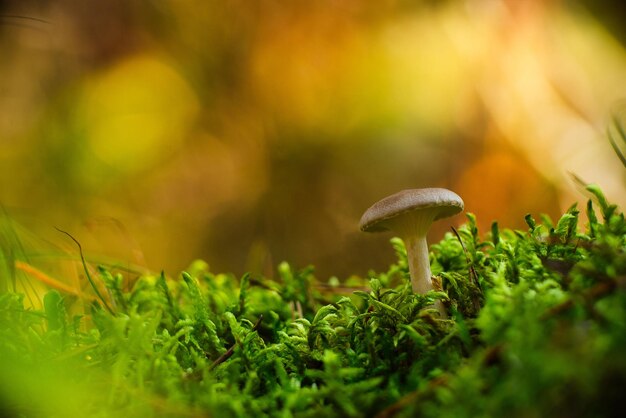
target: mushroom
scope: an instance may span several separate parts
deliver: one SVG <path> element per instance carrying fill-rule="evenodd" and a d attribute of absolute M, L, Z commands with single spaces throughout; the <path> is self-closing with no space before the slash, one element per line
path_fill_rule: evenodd
<path fill-rule="evenodd" d="M 407 251 L 412 288 L 415 293 L 423 294 L 433 289 L 426 235 L 433 221 L 454 215 L 463 210 L 464 204 L 461 198 L 455 193 L 449 190 L 441 188 L 426 188 L 422 189 L 408 189 L 389 196 L 375 203 L 363 214 L 359 225 L 361 230 L 365 232 L 379 232 L 393 229 L 403 240 Z M 446 317 L 445 311 L 441 303 L 437 301 L 436 306 L 442 318 Z"/>

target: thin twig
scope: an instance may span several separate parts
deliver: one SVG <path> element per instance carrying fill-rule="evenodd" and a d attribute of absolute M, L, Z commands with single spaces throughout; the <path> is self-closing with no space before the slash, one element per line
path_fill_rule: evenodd
<path fill-rule="evenodd" d="M 453 225 L 451 228 L 460 243 L 465 255 L 467 264 L 469 269 L 469 275 L 471 279 L 474 283 L 479 291 L 481 291 L 481 289 L 478 281 L 478 277 L 473 265 L 472 261 L 469 256 L 469 254 L 458 232 Z M 474 295 L 472 298 L 472 302 L 476 311 L 480 308 L 480 303 Z"/>
<path fill-rule="evenodd" d="M 87 265 L 80 242 L 76 239 L 69 233 L 56 227 L 54 228 L 58 231 L 66 235 L 75 242 L 78 247 L 81 260 L 82 264 L 88 280 L 92 287 L 96 295 L 102 302 L 107 310 L 113 315 L 115 315 L 114 311 L 111 308 L 101 294 L 91 276 L 88 269 Z"/>
<path fill-rule="evenodd" d="M 8 15 L 0 14 L 0 19 L 13 19 L 26 20 L 38 22 L 40 23 L 51 24 L 51 22 L 47 20 L 35 17 L 30 16 L 18 15 Z"/>
<path fill-rule="evenodd" d="M 393 404 L 384 409 L 377 414 L 374 418 L 391 418 L 400 412 L 409 405 L 414 404 L 421 398 L 435 389 L 440 386 L 447 386 L 450 375 L 445 374 L 429 381 L 427 387 L 422 390 L 418 390 L 408 393 Z"/>
<path fill-rule="evenodd" d="M 608 136 L 610 143 L 618 157 L 621 161 L 624 166 L 626 166 L 626 157 L 615 140 L 612 134 L 610 129 L 608 129 Z M 626 132 L 617 116 L 613 115 L 612 120 L 618 132 L 622 138 L 622 142 L 626 142 Z"/>
<path fill-rule="evenodd" d="M 619 277 L 615 280 L 612 280 L 600 282 L 581 294 L 582 298 L 586 301 L 594 301 L 612 292 L 617 287 L 624 287 L 626 284 L 626 277 Z M 569 299 L 559 304 L 554 306 L 545 312 L 541 317 L 542 321 L 567 311 L 575 306 L 575 299 Z"/>
<path fill-rule="evenodd" d="M 44 19 L 34 17 L 17 15 L 0 15 L 0 27 L 7 26 L 30 29 L 42 32 L 46 31 L 52 24 L 51 22 Z"/>
<path fill-rule="evenodd" d="M 241 343 L 237 342 L 231 346 L 228 350 L 217 359 L 214 361 L 210 367 L 211 370 L 215 368 L 215 367 L 229 359 L 233 354 L 235 349 L 237 348 L 235 347 Z M 257 330 L 263 318 L 263 317 L 262 313 L 253 327 L 250 332 L 253 332 Z"/>
<path fill-rule="evenodd" d="M 80 298 L 85 298 L 95 300 L 93 297 L 83 294 L 80 290 L 66 284 L 50 276 L 42 271 L 27 263 L 17 260 L 14 263 L 16 269 L 20 270 L 30 275 L 39 281 L 53 288 Z"/>
<path fill-rule="evenodd" d="M 470 276 L 474 282 L 477 286 L 479 285 L 477 277 L 477 274 L 473 266 L 472 261 L 469 256 L 468 252 L 460 236 L 460 235 L 454 226 L 450 227 L 456 236 L 464 252 L 469 269 L 470 272 Z"/>

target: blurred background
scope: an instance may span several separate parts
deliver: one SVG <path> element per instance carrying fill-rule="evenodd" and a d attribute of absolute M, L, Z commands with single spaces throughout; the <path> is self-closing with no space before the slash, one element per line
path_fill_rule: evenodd
<path fill-rule="evenodd" d="M 502 227 L 523 228 L 525 213 L 558 215 L 574 202 L 588 199 L 569 174 L 600 185 L 612 202 L 626 205 L 625 170 L 606 137 L 612 111 L 626 96 L 626 9 L 620 1 L 496 0 L 403 1 L 326 0 L 311 2 L 275 0 L 111 0 L 104 2 L 77 0 L 0 0 L 0 202 L 18 230 L 24 251 L 77 253 L 74 244 L 53 228 L 65 229 L 80 241 L 89 257 L 101 257 L 174 275 L 195 259 L 205 259 L 213 271 L 273 275 L 276 264 L 285 259 L 299 268 L 314 263 L 319 279 L 384 270 L 393 259 L 388 234 L 367 235 L 358 231 L 359 216 L 374 202 L 403 188 L 448 187 L 464 197 L 466 210 L 476 214 L 483 232 L 497 219 Z M 437 223 L 430 232 L 431 243 L 465 219 L 462 215 Z"/>

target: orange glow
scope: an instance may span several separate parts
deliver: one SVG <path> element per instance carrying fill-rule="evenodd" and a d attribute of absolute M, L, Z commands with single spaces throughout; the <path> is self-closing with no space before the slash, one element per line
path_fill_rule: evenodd
<path fill-rule="evenodd" d="M 0 26 L 0 186 L 0 202 L 10 213 L 37 219 L 32 224 L 61 227 L 72 232 L 92 257 L 105 256 L 174 275 L 195 259 L 205 259 L 214 271 L 272 272 L 271 265 L 286 259 L 294 265 L 315 264 L 321 277 L 364 274 L 371 268 L 384 268 L 389 262 L 388 236 L 371 239 L 361 236 L 356 226 L 361 214 L 375 200 L 405 188 L 442 186 L 459 192 L 484 229 L 496 218 L 502 226 L 522 227 L 526 212 L 556 214 L 574 202 L 588 199 L 571 180 L 570 173 L 599 184 L 612 202 L 626 205 L 624 169 L 605 136 L 611 107 L 626 96 L 626 35 L 577 5 L 559 1 L 468 0 L 452 2 L 277 2 L 273 1 L 210 3 L 197 0 L 132 3 L 118 2 L 98 9 L 62 0 L 34 9 L 14 0 L 4 8 L 52 22 L 42 26 Z M 116 226 L 92 225 L 102 218 L 116 219 L 127 231 L 121 235 Z M 449 224 L 434 228 L 431 242 L 449 229 Z"/>

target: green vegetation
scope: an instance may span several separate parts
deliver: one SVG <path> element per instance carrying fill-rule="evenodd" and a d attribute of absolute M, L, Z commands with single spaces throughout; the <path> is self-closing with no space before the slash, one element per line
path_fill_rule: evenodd
<path fill-rule="evenodd" d="M 278 280 L 211 273 L 203 262 L 196 262 L 176 281 L 161 275 L 140 277 L 128 291 L 119 273 L 102 267 L 90 278 L 107 289 L 89 303 L 85 314 L 76 314 L 76 298 L 53 289 L 44 294 L 43 309 L 25 308 L 23 295 L 7 290 L 0 295 L 0 396 L 3 416 L 32 417 L 128 416 L 137 417 L 265 417 L 500 417 L 600 417 L 616 415 L 625 402 L 622 392 L 626 384 L 626 228 L 623 214 L 607 202 L 597 186 L 586 187 L 593 197 L 586 206 L 586 228 L 579 228 L 579 210 L 572 206 L 555 224 L 545 216 L 540 222 L 527 215 L 528 231 L 501 230 L 495 222 L 485 238 L 478 232 L 474 217 L 468 213 L 468 223 L 431 247 L 432 273 L 441 280 L 443 291 L 416 296 L 411 289 L 404 247 L 399 239 L 392 240 L 398 259 L 385 273 L 371 273 L 368 280 L 353 278 L 344 283 L 318 283 L 311 268 L 295 271 L 287 263 L 280 264 Z M 431 305 L 439 298 L 448 309 L 449 319 L 440 320 Z M 3 284 L 11 290 L 11 269 L 4 269 Z"/>

